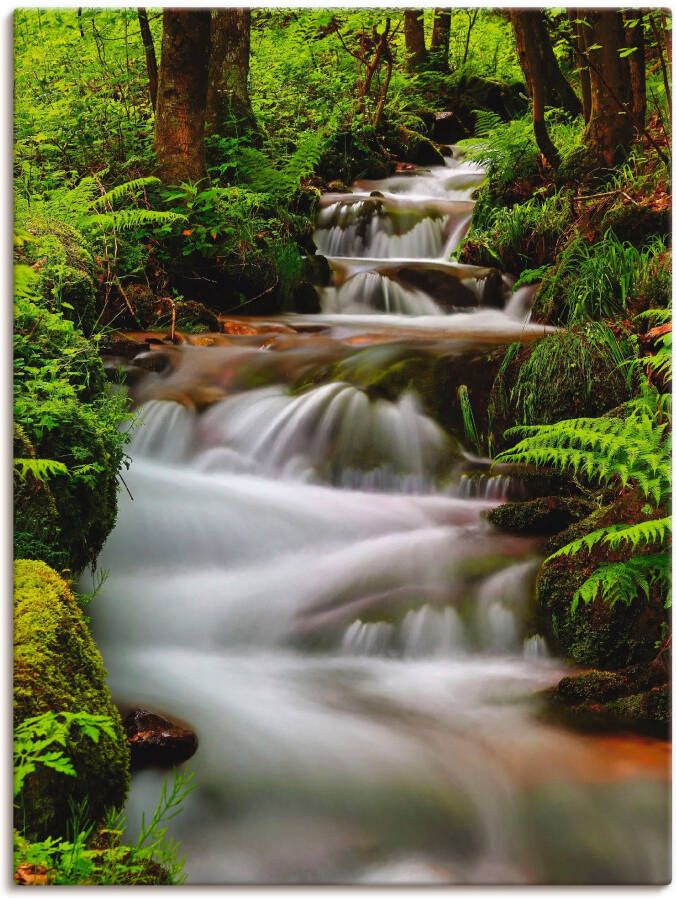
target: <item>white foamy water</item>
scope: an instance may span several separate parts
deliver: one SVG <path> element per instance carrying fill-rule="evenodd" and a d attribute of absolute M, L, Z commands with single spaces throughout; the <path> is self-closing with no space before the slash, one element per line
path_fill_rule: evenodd
<path fill-rule="evenodd" d="M 254 348 L 187 349 L 171 373 L 148 374 L 149 396 L 164 382 L 167 396 L 141 405 L 116 523 L 98 562 L 110 575 L 90 611 L 117 702 L 175 716 L 196 729 L 200 749 L 187 766 L 195 772 L 196 788 L 169 829 L 182 843 L 190 883 L 536 884 L 659 883 L 669 877 L 668 791 L 654 770 L 596 739 L 566 730 L 540 717 L 541 693 L 567 671 L 533 629 L 534 580 L 539 566 L 538 542 L 495 532 L 482 514 L 520 489 L 502 474 L 447 478 L 458 463 L 488 464 L 470 457 L 424 413 L 410 390 L 391 403 L 340 381 L 295 392 L 286 385 L 230 389 L 234 376 L 260 358 L 283 369 L 285 353 L 331 361 L 334 343 L 375 330 L 397 347 L 426 335 L 479 347 L 547 333 L 527 322 L 530 295 L 516 291 L 506 308 L 443 315 L 420 286 L 403 287 L 373 260 L 359 260 L 345 237 L 355 209 L 343 214 L 341 286 L 325 291 L 326 314 L 287 320 L 331 328 L 331 343 L 304 344 L 261 354 Z M 429 197 L 465 201 L 484 174 L 468 163 L 357 186 L 429 205 Z M 135 777 L 127 810 L 131 825 L 156 805 L 164 775 L 147 770 Z M 381 220 L 368 237 L 390 262 L 413 230 Z M 221 390 L 202 410 L 165 400 L 208 372 L 200 387 Z M 423 258 L 420 265 L 474 283 L 473 272 Z"/>

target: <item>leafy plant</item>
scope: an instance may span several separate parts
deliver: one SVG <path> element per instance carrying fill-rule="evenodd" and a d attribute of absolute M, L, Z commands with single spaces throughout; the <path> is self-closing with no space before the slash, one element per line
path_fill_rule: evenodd
<path fill-rule="evenodd" d="M 59 474 L 68 474 L 68 469 L 64 463 L 49 459 L 27 458 L 14 458 L 13 461 L 14 468 L 21 480 L 25 480 L 29 473 L 35 479 L 44 484 L 50 478 Z"/>
<path fill-rule="evenodd" d="M 458 399 L 460 406 L 465 435 L 473 447 L 480 452 L 481 441 L 477 429 L 467 386 L 463 384 L 458 387 L 457 392 Z"/>
<path fill-rule="evenodd" d="M 76 772 L 70 759 L 64 751 L 72 727 L 77 727 L 83 735 L 97 744 L 102 734 L 114 739 L 115 733 L 112 721 L 108 717 L 101 715 L 93 715 L 86 712 L 57 712 L 49 711 L 40 715 L 28 718 L 15 727 L 13 744 L 14 766 L 14 798 L 19 795 L 27 777 L 41 765 L 51 768 L 64 775 L 75 776 Z"/>

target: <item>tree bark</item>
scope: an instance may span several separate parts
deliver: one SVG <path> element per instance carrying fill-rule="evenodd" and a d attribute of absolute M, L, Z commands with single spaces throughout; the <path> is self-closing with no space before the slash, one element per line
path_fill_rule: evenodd
<path fill-rule="evenodd" d="M 511 16 L 518 51 L 519 41 L 523 47 L 528 46 L 528 54 L 531 60 L 530 68 L 536 70 L 543 94 L 544 105 L 561 108 L 573 115 L 578 115 L 582 110 L 582 106 L 575 92 L 562 73 L 554 53 L 546 22 L 544 11 L 539 9 L 512 9 Z M 527 72 L 523 70 L 529 94 L 533 96 L 533 83 L 529 82 Z"/>
<path fill-rule="evenodd" d="M 631 92 L 627 59 L 620 58 L 619 53 L 625 42 L 624 30 L 620 14 L 616 9 L 587 9 L 584 15 L 588 25 L 587 38 L 591 91 L 591 105 L 590 118 L 584 134 L 584 142 L 591 155 L 598 163 L 611 167 L 622 157 L 633 141 L 633 121 L 631 113 Z M 598 44 L 600 49 L 590 49 Z"/>
<path fill-rule="evenodd" d="M 212 12 L 212 46 L 208 81 L 206 121 L 209 132 L 221 135 L 237 135 L 248 132 L 257 134 L 258 130 L 248 89 L 250 54 L 251 9 L 219 8 Z"/>
<path fill-rule="evenodd" d="M 404 33 L 408 67 L 411 69 L 416 69 L 424 66 L 427 62 L 427 52 L 425 44 L 423 10 L 407 9 L 404 12 Z"/>
<path fill-rule="evenodd" d="M 631 95 L 631 111 L 634 124 L 639 130 L 644 128 L 646 116 L 646 84 L 644 35 L 641 17 L 645 10 L 631 10 L 624 14 L 630 20 L 638 20 L 637 24 L 630 27 L 625 27 L 625 42 L 627 47 L 634 47 L 635 51 L 627 57 L 629 70 Z"/>
<path fill-rule="evenodd" d="M 514 32 L 518 57 L 532 102 L 533 126 L 537 144 L 545 159 L 553 168 L 557 168 L 560 162 L 559 155 L 548 134 L 544 117 L 545 107 L 546 64 L 542 48 L 542 35 L 533 16 L 542 16 L 541 12 L 527 9 L 511 9 L 510 16 Z"/>
<path fill-rule="evenodd" d="M 447 72 L 449 67 L 448 60 L 452 11 L 449 9 L 434 9 L 434 16 L 430 52 L 435 68 L 443 72 Z"/>
<path fill-rule="evenodd" d="M 198 181 L 206 176 L 206 165 L 204 141 L 204 127 L 210 46 L 211 14 L 207 11 L 183 8 L 163 10 L 162 54 L 159 78 L 155 130 L 155 142 L 160 176 L 165 183 L 176 184 L 186 181 Z"/>
<path fill-rule="evenodd" d="M 572 43 L 575 53 L 575 64 L 579 71 L 582 112 L 586 124 L 589 120 L 591 107 L 591 90 L 589 70 L 587 62 L 587 46 L 584 28 L 580 20 L 584 10 L 574 9 L 568 9 L 568 15 L 571 23 L 572 33 Z"/>
<path fill-rule="evenodd" d="M 146 9 L 144 8 L 138 8 L 138 16 L 141 36 L 144 48 L 148 75 L 149 93 L 153 110 L 156 108 L 158 87 L 158 70 L 155 49 Z"/>

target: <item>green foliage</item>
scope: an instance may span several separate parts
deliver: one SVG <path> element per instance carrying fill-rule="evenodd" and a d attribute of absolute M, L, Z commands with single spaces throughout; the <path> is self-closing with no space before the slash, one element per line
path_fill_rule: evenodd
<path fill-rule="evenodd" d="M 474 416 L 467 386 L 463 384 L 458 387 L 457 392 L 458 399 L 460 406 L 464 431 L 465 435 L 474 449 L 480 452 L 481 443 Z"/>
<path fill-rule="evenodd" d="M 53 529 L 44 520 L 35 525 L 30 514 L 31 492 L 17 495 L 15 540 L 19 556 L 38 557 L 53 562 L 52 552 L 65 553 L 73 570 L 80 570 L 94 559 L 114 523 L 116 510 L 117 474 L 124 459 L 123 448 L 128 438 L 118 427 L 128 416 L 127 401 L 123 393 L 109 391 L 95 340 L 89 341 L 62 315 L 41 308 L 31 286 L 30 271 L 18 266 L 14 326 L 14 415 L 36 457 L 20 468 L 40 470 L 40 460 L 49 459 L 54 474 L 57 470 L 62 474 L 49 482 L 59 519 Z M 20 458 L 27 458 L 29 454 L 22 450 Z"/>
<path fill-rule="evenodd" d="M 140 834 L 133 844 L 123 844 L 122 837 L 127 824 L 123 812 L 111 811 L 101 828 L 96 832 L 92 823 L 84 823 L 79 814 L 73 814 L 72 832 L 67 839 L 50 836 L 40 841 L 28 842 L 15 832 L 14 845 L 14 865 L 29 864 L 45 868 L 51 885 L 171 885 L 184 883 L 183 861 L 179 854 L 178 847 L 168 836 L 166 826 L 180 811 L 183 802 L 192 789 L 192 774 L 174 770 L 171 788 L 165 780 L 159 801 L 150 821 L 142 821 Z"/>
<path fill-rule="evenodd" d="M 102 733 L 114 740 L 116 734 L 112 720 L 108 716 L 91 714 L 82 711 L 74 712 L 60 712 L 48 711 L 42 714 L 23 720 L 14 730 L 13 745 L 13 791 L 15 799 L 20 793 L 29 774 L 33 773 L 40 764 L 64 775 L 76 776 L 76 771 L 71 759 L 65 752 L 72 727 L 78 727 L 83 736 L 98 744 Z"/>
<path fill-rule="evenodd" d="M 666 251 L 662 238 L 653 238 L 641 251 L 630 243 L 620 241 L 610 229 L 599 243 L 591 243 L 582 237 L 572 240 L 562 252 L 556 266 L 544 280 L 537 302 L 541 307 L 553 309 L 554 320 L 561 323 L 573 323 L 589 319 L 625 318 L 634 295 L 646 272 L 651 269 L 653 261 Z"/>
<path fill-rule="evenodd" d="M 60 474 L 67 474 L 68 470 L 65 464 L 49 459 L 25 458 L 14 458 L 13 465 L 21 480 L 25 480 L 29 473 L 34 478 L 42 483 L 44 483 L 53 476 Z"/>
<path fill-rule="evenodd" d="M 588 484 L 634 491 L 648 501 L 643 510 L 648 519 L 599 528 L 567 544 L 548 559 L 588 552 L 597 547 L 628 552 L 630 557 L 615 561 L 601 563 L 573 594 L 570 607 L 573 614 L 581 601 L 588 604 L 600 596 L 612 606 L 619 601 L 629 605 L 641 592 L 648 598 L 652 586 L 658 586 L 665 596 L 665 606 L 671 605 L 669 547 L 672 517 L 655 517 L 655 510 L 671 501 L 671 455 L 670 420 L 660 421 L 657 408 L 658 394 L 654 389 L 646 389 L 641 404 L 629 403 L 614 416 L 565 420 L 552 425 L 514 428 L 512 432 L 524 437 L 517 445 L 497 456 L 496 461 L 551 467 L 584 479 Z M 652 407 L 647 405 L 652 396 Z"/>

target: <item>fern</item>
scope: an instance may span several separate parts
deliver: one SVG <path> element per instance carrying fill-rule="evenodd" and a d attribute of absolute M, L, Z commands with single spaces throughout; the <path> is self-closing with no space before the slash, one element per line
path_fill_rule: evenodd
<path fill-rule="evenodd" d="M 457 394 L 462 416 L 465 435 L 475 449 L 480 450 L 480 440 L 477 429 L 467 386 L 463 384 L 458 387 Z"/>
<path fill-rule="evenodd" d="M 617 603 L 630 604 L 642 593 L 648 599 L 652 585 L 656 586 L 665 592 L 665 607 L 671 608 L 671 555 L 667 552 L 657 554 L 633 557 L 625 561 L 601 564 L 573 595 L 571 603 L 571 614 L 575 613 L 581 601 L 588 604 L 596 600 L 600 594 L 604 601 L 612 607 Z"/>
<path fill-rule="evenodd" d="M 112 207 L 119 201 L 133 195 L 146 188 L 161 185 L 160 179 L 156 177 L 142 177 L 129 181 L 110 189 L 102 195 L 93 199 L 90 203 L 90 208 L 102 208 L 107 204 Z"/>
<path fill-rule="evenodd" d="M 605 487 L 618 484 L 633 489 L 658 506 L 671 500 L 670 418 L 660 421 L 659 394 L 643 378 L 639 397 L 618 410 L 616 417 L 570 419 L 555 424 L 514 428 L 507 432 L 520 434 L 524 437 L 516 446 L 497 455 L 496 462 L 527 463 L 553 468 L 585 477 L 590 483 Z M 666 591 L 665 606 L 671 605 L 669 555 L 667 548 L 671 535 L 671 516 L 600 528 L 564 546 L 546 560 L 562 556 L 570 557 L 602 545 L 612 550 L 627 549 L 633 554 L 626 560 L 601 564 L 573 595 L 570 612 L 574 614 L 581 601 L 587 604 L 599 597 L 612 606 L 619 602 L 630 604 L 640 593 L 648 597 L 653 584 Z M 643 510 L 648 514 L 653 510 L 649 505 Z"/>
<path fill-rule="evenodd" d="M 322 133 L 309 133 L 299 140 L 297 148 L 281 169 L 275 168 L 263 151 L 247 147 L 240 148 L 238 163 L 239 172 L 251 185 L 254 191 L 266 194 L 273 198 L 279 198 L 294 192 L 298 187 L 301 179 L 314 171 L 322 155 L 324 144 L 324 139 Z"/>
<path fill-rule="evenodd" d="M 37 480 L 43 483 L 53 476 L 60 474 L 68 474 L 68 469 L 64 463 L 48 459 L 26 458 L 15 458 L 13 462 L 15 470 L 22 481 L 26 480 L 27 475 L 30 474 Z"/>
<path fill-rule="evenodd" d="M 131 209 L 117 210 L 89 215 L 86 220 L 86 224 L 90 227 L 96 228 L 103 231 L 108 230 L 124 231 L 147 226 L 172 224 L 182 221 L 188 221 L 186 216 L 175 212 L 150 210 L 137 208 Z"/>

